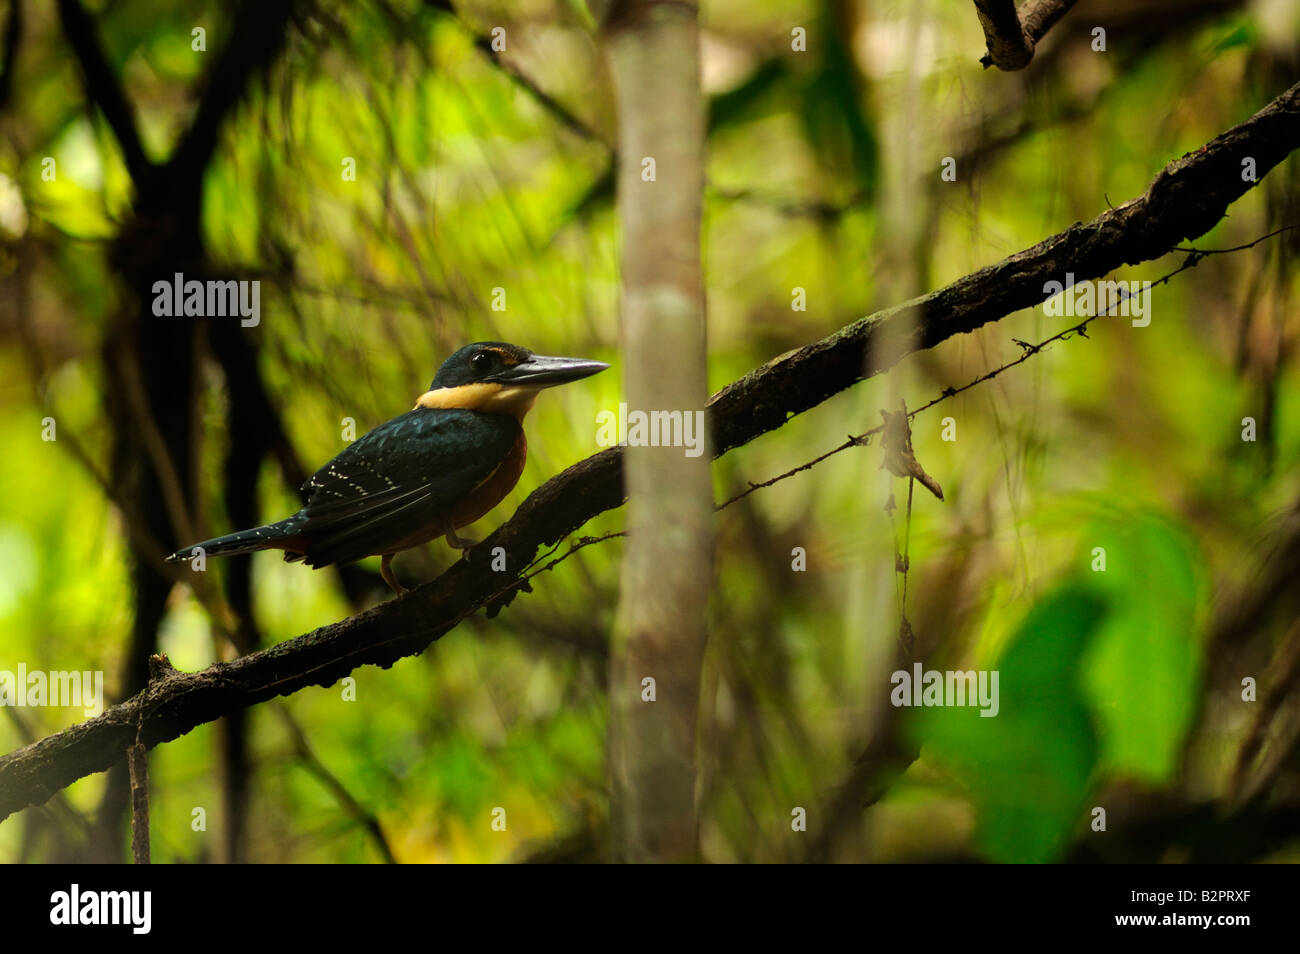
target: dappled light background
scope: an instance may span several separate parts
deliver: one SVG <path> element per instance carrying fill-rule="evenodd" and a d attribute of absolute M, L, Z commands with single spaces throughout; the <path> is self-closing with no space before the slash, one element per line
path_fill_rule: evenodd
<path fill-rule="evenodd" d="M 851 448 L 721 510 L 700 727 L 701 850 L 706 861 L 880 860 L 1296 860 L 1295 701 L 1280 706 L 1260 764 L 1236 764 L 1261 708 L 1240 701 L 1243 677 L 1274 686 L 1296 639 L 1297 592 L 1269 555 L 1297 551 L 1300 442 L 1294 269 L 1300 231 L 1202 262 L 1152 290 L 1149 327 L 1111 316 L 912 421 L 915 455 L 944 488 L 942 504 L 919 487 L 911 508 L 907 614 L 927 668 L 1001 670 L 1001 716 L 947 709 L 903 713 L 900 737 L 921 742 L 920 754 L 869 809 L 844 793 L 891 687 L 903 594 L 895 557 L 907 530 L 907 485 L 882 469 L 878 443 Z M 201 232 L 209 261 L 226 276 L 261 281 L 261 324 L 243 331 L 288 441 L 258 471 L 257 514 L 271 521 L 300 506 L 284 453 L 310 472 L 343 448 L 346 417 L 360 433 L 408 409 L 459 345 L 486 338 L 611 362 L 613 371 L 543 396 L 527 424 L 531 454 L 518 488 L 470 532 L 483 537 L 546 479 L 599 449 L 597 415 L 620 401 L 619 260 L 613 161 L 617 121 L 593 3 L 365 2 L 303 5 L 283 51 L 225 123 L 202 182 Z M 702 6 L 704 91 L 711 97 L 704 239 L 711 389 L 869 313 L 945 284 L 1141 193 L 1164 165 L 1248 117 L 1296 79 L 1300 4 L 1289 2 L 1082 2 L 1050 35 L 1023 74 L 982 70 L 984 41 L 971 3 L 721 0 Z M 493 620 L 476 614 L 415 659 L 355 671 L 355 702 L 336 684 L 256 707 L 248 715 L 242 857 L 258 861 L 380 861 L 423 861 L 597 859 L 607 856 L 606 666 L 622 544 L 615 538 L 575 553 Z M 53 5 L 29 3 L 0 141 L 0 669 L 104 670 L 109 702 L 120 701 L 133 617 L 129 516 L 113 500 L 113 432 L 147 427 L 116 412 L 103 359 L 114 316 L 140 307 L 109 253 L 132 205 L 131 179 L 112 131 L 91 109 Z M 719 502 L 878 426 L 881 408 L 915 407 L 1006 362 L 1071 323 L 1036 307 L 919 353 L 714 463 Z M 88 5 L 152 159 L 164 160 L 194 116 L 203 77 L 232 28 L 225 4 L 158 1 Z M 207 724 L 150 755 L 154 860 L 195 862 L 226 857 L 221 728 Z M 264 552 L 252 557 L 252 612 L 264 643 L 281 642 L 386 598 L 372 558 L 355 587 Z M 231 386 L 201 334 L 197 408 L 190 516 L 201 536 L 234 529 L 223 490 Z M 107 778 L 101 773 L 0 825 L 0 860 L 86 858 Z M 1295 157 L 1241 199 L 1197 248 L 1228 249 L 1300 221 Z M 198 670 L 232 652 L 186 584 L 169 595 L 157 643 L 180 670 Z M 82 720 L 78 709 L 5 708 L 0 745 L 5 753 Z M 396 560 L 407 583 L 429 581 L 456 557 L 440 540 Z M 1178 252 L 1109 277 L 1153 282 L 1185 262 Z M 1108 807 L 1112 839 L 1088 828 L 1093 805 Z M 580 532 L 621 530 L 618 510 Z M 1220 805 L 1241 827 L 1215 823 L 1203 806 Z M 790 830 L 795 807 L 809 811 L 808 832 Z M 224 581 L 233 563 L 213 560 L 208 575 Z M 192 50 L 193 28 L 205 28 L 207 53 Z M 1257 421 L 1257 440 L 1242 441 L 1243 417 Z"/>

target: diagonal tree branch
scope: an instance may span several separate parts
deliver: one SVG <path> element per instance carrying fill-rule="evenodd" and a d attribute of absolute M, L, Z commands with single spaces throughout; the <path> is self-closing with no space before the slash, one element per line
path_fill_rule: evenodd
<path fill-rule="evenodd" d="M 928 294 L 861 319 L 834 334 L 765 365 L 719 392 L 711 401 L 716 454 L 741 445 L 868 376 L 884 371 L 910 352 L 931 348 L 955 334 L 970 332 L 987 323 L 1046 300 L 1044 284 L 1072 272 L 1077 280 L 1098 279 L 1119 266 L 1157 259 L 1183 240 L 1202 236 L 1222 218 L 1229 206 L 1257 183 L 1243 180 L 1243 159 L 1254 159 L 1257 180 L 1300 146 L 1300 87 L 1298 83 L 1242 124 L 1228 130 L 1198 150 L 1170 163 L 1160 172 L 1145 193 L 1099 215 L 1088 223 L 1077 223 L 1031 247 Z"/>
<path fill-rule="evenodd" d="M 771 361 L 723 389 L 709 401 L 715 455 L 744 444 L 867 377 L 883 372 L 905 356 L 1045 300 L 1044 283 L 1061 280 L 1068 269 L 1081 281 L 1101 277 L 1120 265 L 1152 260 L 1207 232 L 1255 182 L 1243 180 L 1242 159 L 1253 158 L 1258 179 L 1300 146 L 1300 87 L 1298 83 L 1249 119 L 1163 169 L 1144 194 L 936 291 L 856 322 L 826 338 Z M 364 663 L 387 668 L 404 656 L 416 654 L 480 608 L 494 614 L 521 589 L 491 570 L 489 554 L 499 545 L 516 573 L 530 565 L 540 548 L 554 544 L 598 514 L 619 507 L 624 500 L 621 450 L 613 447 L 580 462 L 535 490 L 506 523 L 438 578 L 404 597 L 251 655 L 192 674 L 161 667 L 145 691 L 99 716 L 0 758 L 0 819 L 30 804 L 38 804 L 77 779 L 117 764 L 133 741 L 138 720 L 146 747 L 168 741 L 226 713 L 313 685 L 328 686 Z"/>

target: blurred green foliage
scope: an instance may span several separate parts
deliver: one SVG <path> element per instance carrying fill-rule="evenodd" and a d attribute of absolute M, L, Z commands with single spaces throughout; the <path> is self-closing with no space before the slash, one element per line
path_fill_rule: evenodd
<path fill-rule="evenodd" d="M 1205 262 L 1154 292 L 1155 320 L 1143 330 L 1113 318 L 915 419 L 915 453 L 945 487 L 945 503 L 918 496 L 911 518 L 908 614 L 929 668 L 1000 669 L 1001 714 L 925 709 L 904 722 L 922 755 L 881 801 L 846 822 L 822 814 L 868 740 L 894 665 L 901 597 L 895 562 L 905 519 L 883 508 L 907 488 L 879 468 L 879 447 L 854 448 L 722 511 L 701 724 L 701 846 L 708 861 L 800 860 L 824 836 L 832 859 L 1050 861 L 1088 839 L 1089 807 L 1136 788 L 1172 798 L 1221 797 L 1250 716 L 1211 674 L 1207 632 L 1223 593 L 1249 592 L 1256 562 L 1300 492 L 1300 390 L 1293 362 L 1295 281 L 1279 240 Z M 480 526 L 494 528 L 542 481 L 595 450 L 596 415 L 620 400 L 618 246 L 610 147 L 618 128 L 591 7 L 565 0 L 456 4 L 457 17 L 415 0 L 319 4 L 228 124 L 203 182 L 202 233 L 212 262 L 262 283 L 262 324 L 248 334 L 296 455 L 310 470 L 341 450 L 344 417 L 363 431 L 409 408 L 451 349 L 485 337 L 612 361 L 615 371 L 544 396 L 528 423 L 531 456 L 519 487 Z M 1109 52 L 1091 53 L 1085 23 L 1067 20 L 1025 75 L 982 71 L 980 29 L 969 4 L 721 1 L 705 5 L 704 84 L 712 103 L 704 227 L 712 387 L 867 313 L 962 276 L 1141 192 L 1164 164 L 1241 121 L 1284 88 L 1298 32 L 1256 6 L 1226 3 L 1196 17 L 1108 6 Z M 357 671 L 355 703 L 339 687 L 309 689 L 250 713 L 249 855 L 263 861 L 375 861 L 372 837 L 304 759 L 274 707 L 290 711 L 320 762 L 378 822 L 400 861 L 510 861 L 577 843 L 576 856 L 599 857 L 605 829 L 605 666 L 621 543 L 585 548 L 494 619 L 472 617 L 417 659 Z M 110 130 L 90 111 L 52 5 L 27 5 L 30 20 L 0 143 L 0 175 L 16 185 L 28 224 L 0 233 L 0 668 L 103 669 L 116 700 L 133 616 L 125 520 L 71 447 L 106 473 L 112 429 L 102 355 L 115 316 L 134 306 L 107 253 L 130 208 L 131 185 Z M 1011 338 L 1038 341 L 1061 328 L 1035 308 L 955 339 L 831 400 L 715 463 L 718 499 L 807 461 L 871 426 L 902 396 L 914 407 L 1020 353 Z M 154 159 L 165 158 L 192 117 L 199 81 L 230 34 L 225 4 L 162 2 L 91 9 Z M 155 860 L 213 860 L 222 829 L 218 726 L 203 726 L 152 754 Z M 262 553 L 253 558 L 255 617 L 267 641 L 280 642 L 353 612 L 333 570 L 313 572 Z M 76 856 L 105 786 L 97 775 L 67 790 L 67 803 L 0 823 L 0 860 Z M 231 530 L 222 493 L 228 383 L 210 362 L 200 386 L 199 529 Z M 1296 219 L 1296 159 L 1286 161 L 1197 246 L 1232 247 Z M 159 643 L 180 669 L 201 669 L 227 651 L 187 587 L 173 590 Z M 71 709 L 0 712 L 0 750 L 7 751 L 80 720 Z M 1282 630 L 1268 625 L 1242 643 L 1231 677 L 1265 672 Z M 297 508 L 296 493 L 271 462 L 260 475 L 260 512 L 269 520 Z M 455 558 L 440 542 L 396 561 L 404 580 L 428 580 Z M 1183 261 L 1174 253 L 1111 276 L 1152 281 Z M 474 44 L 499 24 L 510 40 L 498 63 Z M 1240 440 L 1243 416 L 1263 421 L 1258 442 Z M 567 118 L 512 77 L 512 70 L 547 92 Z M 790 831 L 792 807 L 809 809 L 809 832 Z M 808 28 L 808 54 L 790 50 L 793 26 Z M 190 50 L 192 27 L 208 29 L 207 54 Z M 617 511 L 582 532 L 621 529 Z M 957 182 L 938 177 L 946 156 L 957 158 Z M 58 441 L 40 439 L 44 417 L 57 419 Z M 791 311 L 793 288 L 807 290 L 808 310 Z M 507 831 L 491 829 L 493 808 L 507 809 Z M 207 809 L 207 831 L 192 830 L 193 808 Z M 1106 572 L 1092 571 L 1093 548 L 1106 548 Z M 807 571 L 792 571 L 793 548 L 806 549 Z M 56 159 L 57 180 L 41 178 L 43 157 Z M 958 440 L 939 437 L 951 415 Z"/>
<path fill-rule="evenodd" d="M 922 709 L 918 727 L 927 752 L 953 768 L 955 778 L 971 790 L 980 818 L 979 843 L 991 860 L 1006 862 L 1042 862 L 1055 858 L 1084 807 L 1088 783 L 1097 759 L 1098 743 L 1080 681 L 1081 660 L 1107 615 L 1107 603 L 1083 587 L 1071 586 L 1052 594 L 1030 612 L 1001 659 L 990 667 L 999 673 L 997 709 L 947 707 Z M 985 719 L 983 712 L 997 713 Z"/>

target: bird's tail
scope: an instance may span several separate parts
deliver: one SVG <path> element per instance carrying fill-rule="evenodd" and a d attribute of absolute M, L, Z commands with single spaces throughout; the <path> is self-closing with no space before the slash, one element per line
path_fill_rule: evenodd
<path fill-rule="evenodd" d="M 228 555 L 238 555 L 266 549 L 285 549 L 295 542 L 299 521 L 296 515 L 279 522 L 233 533 L 203 541 L 180 549 L 166 558 L 166 562 L 171 563 L 189 559 L 196 555 L 195 551 L 202 550 L 205 556 Z"/>

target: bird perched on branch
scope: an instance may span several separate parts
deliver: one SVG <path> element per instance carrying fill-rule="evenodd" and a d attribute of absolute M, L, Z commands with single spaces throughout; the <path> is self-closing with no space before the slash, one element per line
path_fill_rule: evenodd
<path fill-rule="evenodd" d="M 400 595 L 404 591 L 391 572 L 393 554 L 444 535 L 452 547 L 465 548 L 474 544 L 459 538 L 455 531 L 481 518 L 506 496 L 521 476 L 528 450 L 522 420 L 541 390 L 596 374 L 609 366 L 599 361 L 538 355 L 520 346 L 499 342 L 481 342 L 464 347 L 447 359 L 413 409 L 363 435 L 313 475 L 300 489 L 308 499 L 303 509 L 281 521 L 211 539 L 177 550 L 166 561 L 276 549 L 285 551 L 285 560 L 318 568 L 380 554 L 382 578 Z"/>

